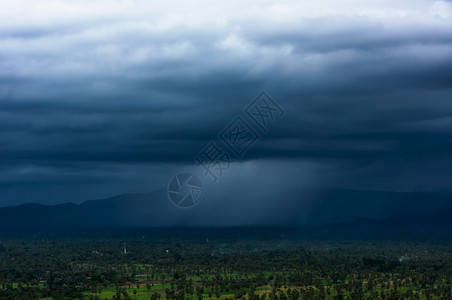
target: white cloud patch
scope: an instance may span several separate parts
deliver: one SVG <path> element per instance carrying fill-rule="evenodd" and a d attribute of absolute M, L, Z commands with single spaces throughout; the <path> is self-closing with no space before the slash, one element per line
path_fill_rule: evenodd
<path fill-rule="evenodd" d="M 339 5 L 334 1 L 318 1 L 314 2 L 286 1 L 275 3 L 271 1 L 248 2 L 242 1 L 230 1 L 223 3 L 204 1 L 179 2 L 171 1 L 39 1 L 3 1 L 0 5 L 0 48 L 2 77 L 14 76 L 36 78 L 74 77 L 95 80 L 103 77 L 142 74 L 141 64 L 147 65 L 150 74 L 162 72 L 162 65 L 166 65 L 174 74 L 192 72 L 192 63 L 196 62 L 199 72 L 206 74 L 229 69 L 236 61 L 237 69 L 245 68 L 247 73 L 258 75 L 280 67 L 289 69 L 291 73 L 321 66 L 328 69 L 330 64 L 346 60 L 351 62 L 364 56 L 360 53 L 383 47 L 399 47 L 401 42 L 405 47 L 414 47 L 406 52 L 408 57 L 418 45 L 433 44 L 450 44 L 451 25 L 450 2 L 404 1 L 386 3 L 379 1 L 344 1 Z"/>

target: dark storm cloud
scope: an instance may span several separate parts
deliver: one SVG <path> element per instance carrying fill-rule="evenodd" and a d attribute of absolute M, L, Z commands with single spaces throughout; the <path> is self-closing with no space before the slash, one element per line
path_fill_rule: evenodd
<path fill-rule="evenodd" d="M 280 162 L 286 170 L 306 162 L 314 165 L 308 169 L 320 184 L 357 185 L 385 189 L 449 189 L 445 181 L 452 158 L 452 106 L 451 97 L 452 71 L 452 5 L 447 2 L 415 1 L 391 7 L 380 4 L 350 3 L 332 13 L 326 8 L 333 3 L 303 5 L 297 3 L 267 4 L 258 9 L 243 10 L 238 2 L 226 9 L 223 4 L 200 12 L 191 7 L 179 7 L 172 13 L 168 12 L 169 5 L 151 5 L 136 1 L 138 9 L 119 2 L 101 11 L 87 9 L 88 5 L 67 2 L 45 11 L 31 9 L 32 18 L 24 19 L 20 8 L 12 2 L 4 5 L 11 12 L 9 21 L 0 22 L 0 184 L 9 189 L 0 197 L 15 197 L 10 187 L 45 182 L 49 189 L 56 185 L 73 186 L 68 191 L 84 182 L 107 183 L 129 182 L 129 187 L 120 191 L 133 191 L 139 186 L 145 190 L 148 180 L 166 184 L 158 175 L 192 164 L 194 156 L 210 141 L 262 90 L 267 90 L 281 105 L 286 113 L 283 119 L 271 125 L 268 132 L 243 158 L 257 164 L 270 160 Z M 21 191 L 18 202 L 33 197 Z M 429 165 L 432 173 L 422 175 L 422 169 Z M 394 180 L 389 184 L 380 180 L 386 176 Z"/>

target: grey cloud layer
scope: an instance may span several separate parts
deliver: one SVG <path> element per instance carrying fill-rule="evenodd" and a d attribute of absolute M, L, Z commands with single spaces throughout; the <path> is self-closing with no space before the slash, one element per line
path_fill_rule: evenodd
<path fill-rule="evenodd" d="M 276 4 L 268 2 L 206 5 L 203 1 L 190 5 L 159 4 L 137 1 L 126 4 L 119 1 L 109 5 L 102 1 L 89 3 L 37 1 L 26 10 L 13 2 L 6 1 L 0 11 L 9 12 L 9 19 L 0 21 L 0 178 L 4 185 L 24 184 L 50 172 L 49 186 L 59 178 L 69 184 L 77 182 L 68 170 L 78 170 L 82 164 L 88 181 L 121 181 L 121 176 L 109 177 L 109 167 L 145 165 L 159 173 L 157 163 L 190 164 L 193 156 L 225 126 L 261 90 L 268 90 L 286 110 L 285 118 L 274 125 L 266 136 L 247 154 L 246 159 L 294 160 L 315 163 L 319 170 L 326 168 L 325 183 L 334 182 L 345 173 L 344 185 L 354 181 L 372 182 L 385 176 L 384 168 L 393 167 L 386 175 L 397 174 L 405 178 L 390 184 L 382 182 L 377 188 L 414 189 L 417 184 L 407 184 L 413 177 L 423 188 L 448 189 L 443 182 L 452 161 L 452 101 L 452 4 L 444 1 L 402 1 L 396 5 L 392 3 L 347 1 L 340 7 L 334 7 L 334 2 L 325 1 L 314 4 L 291 2 Z M 432 168 L 431 178 L 421 175 L 426 165 Z"/>

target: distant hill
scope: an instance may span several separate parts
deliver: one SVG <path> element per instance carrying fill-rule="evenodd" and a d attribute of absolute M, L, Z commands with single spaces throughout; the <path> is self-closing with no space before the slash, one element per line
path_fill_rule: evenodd
<path fill-rule="evenodd" d="M 299 231 L 302 236 L 355 236 L 384 236 L 386 233 L 401 236 L 437 235 L 446 236 L 450 234 L 452 206 L 452 196 L 446 195 L 415 193 L 361 191 L 326 188 L 297 189 L 282 199 L 275 199 L 273 208 L 266 205 L 254 205 L 255 198 L 251 200 L 251 206 L 246 199 L 228 199 L 226 194 L 222 199 L 203 199 L 199 205 L 190 209 L 178 209 L 167 200 L 165 189 L 161 189 L 150 193 L 125 194 L 105 199 L 87 201 L 81 204 L 67 203 L 53 206 L 37 204 L 29 204 L 0 208 L 0 233 L 18 229 L 28 230 L 41 229 L 86 228 L 174 227 L 193 226 L 268 226 L 304 228 Z"/>
<path fill-rule="evenodd" d="M 125 227 L 145 225 L 148 226 L 158 226 L 161 224 L 166 224 L 165 219 L 170 213 L 177 214 L 178 210 L 168 201 L 159 201 L 155 199 L 162 199 L 165 194 L 165 190 L 159 190 L 151 193 L 133 194 L 125 194 L 105 199 L 97 200 L 91 200 L 78 204 L 68 203 L 56 205 L 28 204 L 0 208 L 0 228 L 30 228 L 75 227 Z"/>
<path fill-rule="evenodd" d="M 329 224 L 300 229 L 296 237 L 305 238 L 328 239 L 445 239 L 452 239 L 452 208 L 448 208 L 437 212 L 424 215 L 410 216 L 400 216 L 378 221 L 367 219 L 359 219 L 352 222 Z"/>

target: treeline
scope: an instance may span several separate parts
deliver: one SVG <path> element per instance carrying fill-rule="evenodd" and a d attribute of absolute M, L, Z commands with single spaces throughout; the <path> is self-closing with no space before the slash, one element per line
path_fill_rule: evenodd
<path fill-rule="evenodd" d="M 108 299 L 172 299 L 176 300 L 191 299 L 295 300 L 302 299 L 452 299 L 452 248 L 450 242 L 338 241 L 322 241 L 312 242 L 278 239 L 258 239 L 224 240 L 179 238 L 143 238 L 129 238 L 93 239 L 88 238 L 18 239 L 2 240 L 0 247 L 0 299 L 103 299 L 103 291 L 108 288 L 114 291 Z"/>

